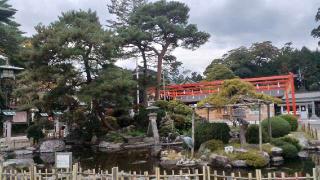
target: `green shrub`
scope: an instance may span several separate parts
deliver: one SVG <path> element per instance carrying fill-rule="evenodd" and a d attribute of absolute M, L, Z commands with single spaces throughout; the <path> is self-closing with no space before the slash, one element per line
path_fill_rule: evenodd
<path fill-rule="evenodd" d="M 220 140 L 225 143 L 229 143 L 228 142 L 230 138 L 230 133 L 229 135 L 230 130 L 229 126 L 225 123 L 214 123 L 202 122 L 204 123 L 200 123 L 196 124 L 195 131 L 195 147 L 198 148 L 199 148 L 201 144 L 209 140 L 214 139 Z"/>
<path fill-rule="evenodd" d="M 268 161 L 264 158 L 262 154 L 261 154 L 257 152 L 250 151 L 243 153 L 239 153 L 236 155 L 236 159 L 243 160 L 245 160 L 248 165 L 253 167 L 258 168 L 266 166 L 268 163 Z"/>
<path fill-rule="evenodd" d="M 289 123 L 285 120 L 279 117 L 275 116 L 275 117 L 270 118 L 272 133 L 272 137 L 277 138 L 277 137 L 281 137 L 287 135 L 290 131 L 291 127 Z M 265 131 L 268 131 L 268 120 L 266 119 L 262 121 L 262 126 Z"/>
<path fill-rule="evenodd" d="M 187 130 L 185 129 L 190 129 L 192 124 L 191 119 L 190 117 L 184 115 L 176 114 L 172 114 L 171 117 L 173 119 L 175 128 L 179 130 L 180 131 Z"/>
<path fill-rule="evenodd" d="M 290 144 L 294 145 L 297 149 L 299 152 L 302 148 L 300 144 L 299 145 L 299 140 L 295 138 L 288 136 L 283 136 L 285 137 L 281 137 L 280 139 Z"/>
<path fill-rule="evenodd" d="M 38 143 L 40 139 L 44 138 L 44 135 L 40 126 L 38 125 L 34 125 L 30 126 L 27 130 L 27 135 L 28 139 L 33 138 L 34 143 Z"/>
<path fill-rule="evenodd" d="M 291 127 L 291 131 L 296 131 L 298 127 L 298 118 L 296 116 L 292 115 L 288 115 L 290 114 L 286 115 L 280 115 L 279 117 L 283 118 L 285 120 L 289 123 Z"/>
<path fill-rule="evenodd" d="M 109 132 L 109 133 L 105 135 L 104 140 L 108 141 L 106 142 L 111 142 L 120 143 L 124 142 L 124 139 L 119 133 L 115 132 Z"/>
<path fill-rule="evenodd" d="M 123 116 L 116 117 L 116 121 L 119 126 L 121 127 L 125 127 L 131 125 L 133 122 L 133 118 L 131 118 L 131 117 L 127 115 L 123 115 Z"/>
<path fill-rule="evenodd" d="M 282 154 L 284 158 L 289 159 L 296 158 L 298 153 L 298 150 L 294 145 L 287 143 L 279 147 L 282 148 L 283 152 Z"/>
<path fill-rule="evenodd" d="M 246 139 L 248 143 L 253 144 L 258 144 L 259 142 L 259 126 L 257 125 L 250 125 L 247 130 L 246 135 Z M 269 141 L 269 137 L 267 133 L 263 128 L 262 130 L 262 135 L 264 144 L 265 143 Z"/>
<path fill-rule="evenodd" d="M 216 150 L 223 149 L 224 145 L 222 141 L 220 140 L 213 139 L 208 141 L 207 141 L 201 144 L 200 149 L 199 147 L 199 151 L 200 153 L 205 151 L 205 149 L 207 149 L 211 151 L 212 152 Z"/>
<path fill-rule="evenodd" d="M 271 144 L 276 145 L 274 146 L 280 147 L 288 143 L 283 140 L 279 138 L 274 138 L 271 140 Z"/>
<path fill-rule="evenodd" d="M 141 137 L 145 136 L 145 132 L 144 132 L 140 130 L 134 130 L 127 133 L 127 135 L 134 137 Z"/>

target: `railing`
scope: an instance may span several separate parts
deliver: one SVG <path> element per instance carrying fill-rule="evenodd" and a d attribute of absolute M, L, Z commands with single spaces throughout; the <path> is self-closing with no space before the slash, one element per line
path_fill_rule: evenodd
<path fill-rule="evenodd" d="M 166 171 L 160 171 L 160 168 L 155 168 L 154 172 L 150 174 L 146 171 L 142 173 L 138 173 L 134 171 L 130 172 L 119 171 L 117 167 L 113 167 L 111 171 L 94 170 L 86 170 L 84 171 L 75 164 L 72 169 L 60 170 L 53 169 L 49 171 L 48 169 L 43 170 L 39 170 L 34 166 L 30 167 L 29 170 L 21 170 L 19 171 L 10 169 L 10 170 L 5 169 L 2 167 L 0 167 L 0 180 L 7 179 L 18 179 L 31 180 L 50 179 L 54 179 L 79 180 L 83 179 L 98 180 L 151 180 L 149 179 L 158 180 L 172 180 L 181 179 L 185 180 L 189 179 L 200 180 L 257 180 L 320 180 L 319 173 L 318 169 L 314 168 L 312 175 L 308 174 L 303 175 L 300 173 L 294 173 L 294 175 L 287 175 L 283 172 L 281 173 L 268 173 L 264 176 L 258 168 L 254 173 L 240 174 L 242 173 L 229 173 L 229 174 L 224 171 L 220 172 L 220 174 L 215 170 L 212 171 L 208 166 L 204 166 L 199 173 L 199 169 L 189 170 L 181 170 L 177 172 L 173 170 L 169 173 Z"/>
<path fill-rule="evenodd" d="M 308 124 L 302 124 L 301 128 L 303 132 L 304 132 L 310 136 L 312 138 L 318 140 L 320 140 L 320 133 L 319 133 L 317 128 L 315 128 L 311 127 L 310 123 L 306 123 Z"/>

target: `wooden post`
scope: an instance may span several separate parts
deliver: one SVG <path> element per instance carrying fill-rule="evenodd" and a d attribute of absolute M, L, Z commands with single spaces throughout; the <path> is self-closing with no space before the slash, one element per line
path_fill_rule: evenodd
<path fill-rule="evenodd" d="M 217 172 L 218 171 L 214 170 L 214 180 L 215 180 L 219 179 L 217 177 Z"/>
<path fill-rule="evenodd" d="M 72 180 L 77 180 L 78 169 L 78 165 L 79 164 L 75 163 L 72 168 Z"/>
<path fill-rule="evenodd" d="M 113 167 L 112 170 L 112 180 L 118 180 L 118 167 Z"/>
<path fill-rule="evenodd" d="M 207 180 L 210 180 L 211 179 L 210 168 L 211 167 L 207 166 Z"/>
<path fill-rule="evenodd" d="M 317 180 L 317 173 L 316 168 L 313 168 L 313 180 Z"/>
<path fill-rule="evenodd" d="M 191 156 L 192 160 L 194 157 L 194 153 L 195 139 L 195 108 L 192 108 L 192 143 Z"/>
<path fill-rule="evenodd" d="M 262 180 L 261 174 L 261 170 L 260 169 L 256 169 L 256 180 Z"/>
<path fill-rule="evenodd" d="M 252 180 L 252 173 L 248 173 L 248 180 Z"/>
<path fill-rule="evenodd" d="M 203 180 L 206 180 L 206 168 L 207 167 L 203 166 Z"/>
<path fill-rule="evenodd" d="M 0 165 L 0 180 L 4 179 L 2 178 L 3 172 L 3 167 L 4 166 Z"/>
<path fill-rule="evenodd" d="M 259 105 L 259 149 L 262 153 L 262 132 L 261 117 L 261 104 L 260 101 L 258 107 Z"/>
<path fill-rule="evenodd" d="M 272 129 L 270 117 L 271 116 L 270 111 L 270 104 L 267 104 L 267 111 L 268 115 L 267 113 L 268 123 L 268 129 L 269 137 L 272 138 Z"/>
<path fill-rule="evenodd" d="M 156 180 L 160 180 L 160 168 L 158 167 L 155 168 L 156 176 Z"/>
<path fill-rule="evenodd" d="M 36 180 L 36 168 L 33 164 L 30 168 L 30 180 Z"/>

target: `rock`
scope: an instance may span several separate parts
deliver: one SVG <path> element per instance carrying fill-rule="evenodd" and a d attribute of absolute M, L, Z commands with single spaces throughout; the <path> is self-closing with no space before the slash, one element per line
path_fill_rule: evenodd
<path fill-rule="evenodd" d="M 275 156 L 271 158 L 272 164 L 276 166 L 280 165 L 284 162 L 284 158 L 281 156 Z"/>
<path fill-rule="evenodd" d="M 23 168 L 27 168 L 33 165 L 34 163 L 33 159 L 8 159 L 7 161 L 3 162 L 3 166 L 6 167 L 14 167 Z"/>
<path fill-rule="evenodd" d="M 235 160 L 231 162 L 231 164 L 233 167 L 244 168 L 242 167 L 247 167 L 246 161 L 244 160 Z"/>
<path fill-rule="evenodd" d="M 317 147 L 315 146 L 307 146 L 303 148 L 304 150 L 311 151 L 316 151 L 317 149 Z"/>
<path fill-rule="evenodd" d="M 154 138 L 152 137 L 144 137 L 143 140 L 143 142 L 149 144 L 154 143 Z"/>
<path fill-rule="evenodd" d="M 248 152 L 248 150 L 243 148 L 236 148 L 235 147 L 234 152 L 240 153 L 244 153 Z"/>
<path fill-rule="evenodd" d="M 122 147 L 123 143 L 112 143 L 104 141 L 101 141 L 98 146 L 99 148 L 103 148 L 113 150 L 120 150 L 122 149 L 121 145 Z"/>
<path fill-rule="evenodd" d="M 270 156 L 267 152 L 263 151 L 262 154 L 262 155 L 269 164 L 270 161 Z"/>
<path fill-rule="evenodd" d="M 310 140 L 309 143 L 310 146 L 320 146 L 320 140 Z"/>
<path fill-rule="evenodd" d="M 230 161 L 228 158 L 228 157 L 212 153 L 209 157 L 209 161 L 211 165 L 216 166 L 222 166 L 224 167 L 231 162 Z"/>
<path fill-rule="evenodd" d="M 32 151 L 36 151 L 36 148 L 34 147 L 27 147 L 26 150 Z"/>
<path fill-rule="evenodd" d="M 15 150 L 14 153 L 16 156 L 20 156 L 33 154 L 33 151 L 27 150 Z"/>
<path fill-rule="evenodd" d="M 126 138 L 129 144 L 131 144 L 142 143 L 144 139 L 144 137 L 128 137 Z"/>
<path fill-rule="evenodd" d="M 42 142 L 40 146 L 40 152 L 43 153 L 50 153 L 59 151 L 63 151 L 65 148 L 65 144 L 63 140 L 47 140 L 43 142 Z"/>
<path fill-rule="evenodd" d="M 48 164 L 52 164 L 55 163 L 55 154 L 53 153 L 41 153 L 40 155 L 40 159 L 44 162 Z"/>
<path fill-rule="evenodd" d="M 33 157 L 33 151 L 25 150 L 16 150 L 12 153 L 16 156 L 13 156 L 17 159 L 32 159 Z"/>
<path fill-rule="evenodd" d="M 91 139 L 91 144 L 97 144 L 98 139 L 96 135 L 93 135 Z"/>
<path fill-rule="evenodd" d="M 298 157 L 302 159 L 306 159 L 310 156 L 309 155 L 307 151 L 301 151 L 298 153 Z"/>
<path fill-rule="evenodd" d="M 167 160 L 161 160 L 160 162 L 160 166 L 164 168 L 171 168 L 175 167 L 177 163 L 179 160 L 171 160 L 165 159 Z"/>
<path fill-rule="evenodd" d="M 282 148 L 276 147 L 272 147 L 271 149 L 271 153 L 273 156 L 277 156 L 281 155 L 283 151 Z"/>

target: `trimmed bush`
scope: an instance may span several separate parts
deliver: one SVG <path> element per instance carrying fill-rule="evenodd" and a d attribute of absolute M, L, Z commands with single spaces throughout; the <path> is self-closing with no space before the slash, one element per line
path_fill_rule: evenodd
<path fill-rule="evenodd" d="M 302 147 L 300 145 L 298 140 L 294 138 L 289 136 L 284 136 L 286 137 L 274 138 L 271 140 L 271 144 L 276 145 L 274 146 L 279 146 L 279 147 L 284 145 L 288 143 L 289 144 L 293 145 L 299 150 L 301 150 Z"/>
<path fill-rule="evenodd" d="M 199 151 L 200 153 L 205 151 L 205 149 L 207 149 L 211 151 L 212 152 L 219 149 L 223 149 L 224 147 L 224 145 L 222 141 L 214 139 L 207 141 L 201 144 L 200 149 L 199 147 Z"/>
<path fill-rule="evenodd" d="M 266 166 L 268 163 L 268 161 L 264 158 L 262 154 L 257 153 L 259 152 L 254 152 L 251 151 L 243 153 L 239 153 L 236 155 L 236 159 L 243 160 L 245 160 L 248 165 L 253 167 L 258 168 Z"/>
<path fill-rule="evenodd" d="M 30 126 L 27 130 L 27 135 L 28 139 L 33 138 L 34 143 L 38 143 L 40 139 L 44 138 L 44 135 L 40 126 L 38 125 L 34 125 Z"/>
<path fill-rule="evenodd" d="M 259 126 L 257 125 L 250 125 L 247 130 L 246 135 L 246 139 L 248 143 L 253 144 L 258 144 L 259 142 Z M 269 137 L 267 133 L 263 128 L 262 130 L 262 135 L 264 144 L 265 143 L 269 141 Z"/>
<path fill-rule="evenodd" d="M 298 118 L 296 116 L 292 115 L 288 115 L 290 114 L 286 115 L 280 115 L 279 117 L 283 118 L 285 120 L 289 123 L 291 127 L 291 131 L 296 131 L 298 127 Z"/>
<path fill-rule="evenodd" d="M 276 145 L 274 146 L 280 147 L 288 143 L 283 140 L 279 138 L 274 138 L 271 140 L 271 144 Z"/>
<path fill-rule="evenodd" d="M 201 144 L 209 140 L 214 139 L 220 140 L 224 143 L 228 143 L 228 142 L 230 138 L 230 133 L 229 135 L 230 130 L 229 126 L 225 123 L 213 123 L 203 122 L 205 123 L 200 123 L 196 124 L 195 131 L 195 147 L 198 148 L 199 148 Z"/>
<path fill-rule="evenodd" d="M 285 120 L 277 116 L 270 118 L 272 130 L 272 137 L 277 138 L 277 137 L 281 137 L 286 135 L 289 134 L 291 127 L 289 123 Z M 268 119 L 266 119 L 262 121 L 262 126 L 265 131 L 268 131 Z"/>
<path fill-rule="evenodd" d="M 283 149 L 283 157 L 287 159 L 291 159 L 296 158 L 298 154 L 298 150 L 294 145 L 287 143 L 282 146 L 279 147 Z"/>

